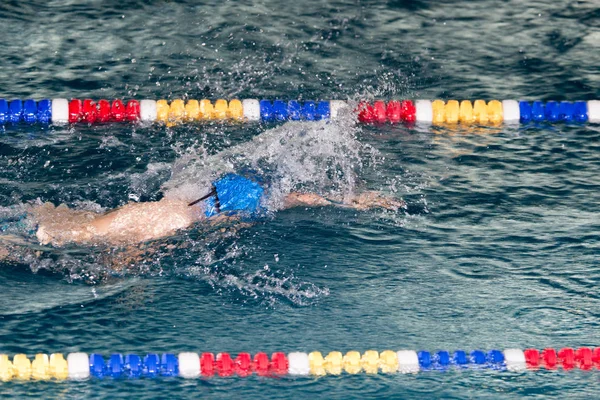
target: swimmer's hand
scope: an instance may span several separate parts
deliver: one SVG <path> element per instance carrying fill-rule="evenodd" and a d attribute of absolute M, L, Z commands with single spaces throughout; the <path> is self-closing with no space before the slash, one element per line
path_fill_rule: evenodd
<path fill-rule="evenodd" d="M 405 208 L 406 204 L 403 200 L 399 200 L 386 196 L 379 192 L 373 191 L 368 191 L 360 194 L 351 199 L 349 205 L 356 209 L 361 210 L 376 208 L 381 208 L 393 211 L 397 211 L 401 208 Z"/>

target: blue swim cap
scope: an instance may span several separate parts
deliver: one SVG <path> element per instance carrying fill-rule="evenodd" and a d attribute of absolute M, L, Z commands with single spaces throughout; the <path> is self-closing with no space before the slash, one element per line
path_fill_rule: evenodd
<path fill-rule="evenodd" d="M 220 212 L 239 212 L 252 215 L 258 214 L 261 210 L 260 200 L 264 194 L 264 189 L 256 182 L 236 174 L 228 174 L 213 183 L 220 203 Z M 218 214 L 215 205 L 215 197 L 213 196 L 206 200 L 206 209 L 205 213 L 207 218 Z"/>

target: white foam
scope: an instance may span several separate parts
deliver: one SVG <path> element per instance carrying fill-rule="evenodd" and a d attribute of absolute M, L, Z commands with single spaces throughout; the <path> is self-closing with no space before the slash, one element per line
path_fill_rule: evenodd
<path fill-rule="evenodd" d="M 245 171 L 252 171 L 258 178 L 269 179 L 269 197 L 263 205 L 272 212 L 281 208 L 285 196 L 292 191 L 301 190 L 334 196 L 341 199 L 354 193 L 358 182 L 358 172 L 365 165 L 373 161 L 376 151 L 357 140 L 357 127 L 350 121 L 316 121 L 312 122 L 290 121 L 278 127 L 266 131 L 247 142 L 231 147 L 213 155 L 207 155 L 203 148 L 189 149 L 177 159 L 172 168 L 171 179 L 162 185 L 166 197 L 191 201 L 204 195 L 210 188 L 211 182 L 226 173 Z"/>
<path fill-rule="evenodd" d="M 340 113 L 344 110 L 349 108 L 349 106 L 347 102 L 339 100 L 331 100 L 330 103 L 330 116 L 332 120 L 333 120 L 337 119 Z"/>

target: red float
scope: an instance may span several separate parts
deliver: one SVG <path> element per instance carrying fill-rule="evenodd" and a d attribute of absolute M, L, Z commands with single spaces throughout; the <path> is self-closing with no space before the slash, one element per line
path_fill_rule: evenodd
<path fill-rule="evenodd" d="M 358 111 L 358 118 L 360 122 L 365 123 L 371 123 L 375 122 L 375 113 L 374 109 L 372 105 L 366 102 L 362 102 L 360 103 L 359 103 L 357 111 Z"/>
<path fill-rule="evenodd" d="M 288 373 L 289 365 L 288 359 L 284 353 L 280 352 L 275 352 L 277 353 L 273 353 L 271 357 L 270 370 L 273 374 L 280 375 L 284 375 Z"/>
<path fill-rule="evenodd" d="M 131 121 L 138 121 L 140 118 L 140 105 L 138 101 L 136 100 L 129 100 L 127 103 L 125 112 L 126 118 L 126 120 Z"/>
<path fill-rule="evenodd" d="M 600 348 L 595 348 L 593 351 L 592 355 L 592 359 L 597 368 L 600 368 Z"/>
<path fill-rule="evenodd" d="M 393 100 L 393 101 L 388 102 L 387 107 L 387 119 L 392 123 L 397 123 L 401 122 L 402 118 L 402 114 L 401 103 L 398 101 Z"/>
<path fill-rule="evenodd" d="M 69 104 L 69 123 L 76 123 L 81 121 L 83 114 L 82 108 L 83 108 L 81 100 L 77 99 L 73 99 Z"/>
<path fill-rule="evenodd" d="M 387 121 L 387 113 L 386 106 L 385 102 L 381 101 L 376 101 L 374 104 L 373 108 L 374 114 L 375 119 L 374 117 L 375 122 L 383 124 Z"/>
<path fill-rule="evenodd" d="M 111 110 L 110 103 L 106 100 L 103 99 L 98 101 L 98 121 L 102 123 L 111 121 Z"/>
<path fill-rule="evenodd" d="M 557 367 L 558 360 L 556 350 L 551 348 L 547 348 L 542 351 L 541 357 L 543 361 L 545 368 L 550 369 L 556 369 Z"/>
<path fill-rule="evenodd" d="M 525 356 L 527 367 L 530 368 L 535 369 L 539 367 L 540 363 L 540 352 L 536 349 L 527 349 L 523 351 Z"/>
<path fill-rule="evenodd" d="M 254 357 L 252 365 L 252 368 L 258 375 L 263 376 L 267 375 L 269 372 L 269 368 L 270 364 L 268 356 L 266 353 L 257 353 Z"/>
<path fill-rule="evenodd" d="M 120 122 L 125 120 L 125 108 L 121 100 L 118 99 L 113 101 L 111 109 L 111 113 L 112 119 L 113 121 Z"/>
<path fill-rule="evenodd" d="M 560 364 L 562 364 L 563 369 L 568 370 L 573 369 L 575 366 L 575 353 L 574 349 L 570 348 L 563 348 L 558 351 L 558 360 Z"/>
<path fill-rule="evenodd" d="M 93 100 L 89 99 L 85 99 L 83 103 L 82 115 L 82 119 L 83 121 L 91 124 L 95 122 L 97 118 L 98 113 L 96 104 Z"/>
<path fill-rule="evenodd" d="M 575 354 L 575 359 L 580 369 L 585 370 L 591 370 L 594 365 L 594 360 L 592 351 L 590 348 L 582 347 L 577 350 Z"/>
<path fill-rule="evenodd" d="M 242 377 L 250 376 L 252 372 L 252 361 L 250 353 L 239 353 L 234 361 L 234 369 L 236 374 Z"/>
<path fill-rule="evenodd" d="M 229 376 L 233 375 L 234 371 L 234 365 L 233 361 L 228 353 L 218 353 L 216 361 L 216 368 L 219 376 Z"/>
<path fill-rule="evenodd" d="M 214 355 L 211 353 L 202 353 L 201 356 L 200 360 L 200 364 L 201 374 L 204 376 L 213 376 L 215 372 L 215 364 Z"/>
<path fill-rule="evenodd" d="M 408 100 L 404 100 L 401 104 L 402 112 L 402 119 L 406 122 L 410 123 L 414 123 L 416 120 L 416 107 L 412 101 Z"/>

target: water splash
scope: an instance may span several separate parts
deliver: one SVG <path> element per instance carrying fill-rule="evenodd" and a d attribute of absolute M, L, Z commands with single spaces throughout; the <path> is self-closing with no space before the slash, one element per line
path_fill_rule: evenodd
<path fill-rule="evenodd" d="M 377 153 L 373 148 L 360 142 L 356 137 L 358 132 L 354 125 L 345 121 L 334 123 L 322 121 L 320 122 L 290 122 L 260 134 L 250 141 L 211 155 L 205 148 L 192 147 L 185 150 L 173 166 L 171 179 L 163 185 L 166 197 L 189 200 L 202 196 L 210 187 L 210 183 L 223 173 L 249 171 L 259 179 L 267 180 L 269 188 L 268 208 L 274 211 L 281 208 L 284 196 L 293 191 L 300 190 L 346 198 L 355 192 L 360 183 L 360 171 L 376 161 Z"/>
<path fill-rule="evenodd" d="M 194 272 L 190 271 L 191 274 L 199 274 L 198 277 L 210 284 L 215 291 L 232 295 L 239 293 L 242 297 L 257 300 L 270 306 L 274 306 L 282 300 L 287 301 L 295 305 L 302 306 L 311 305 L 321 298 L 329 295 L 329 289 L 319 287 L 313 283 L 301 281 L 295 277 L 293 273 L 288 274 L 273 272 L 267 264 L 262 268 L 254 271 L 239 274 L 235 273 L 224 273 L 209 267 L 204 267 Z"/>

